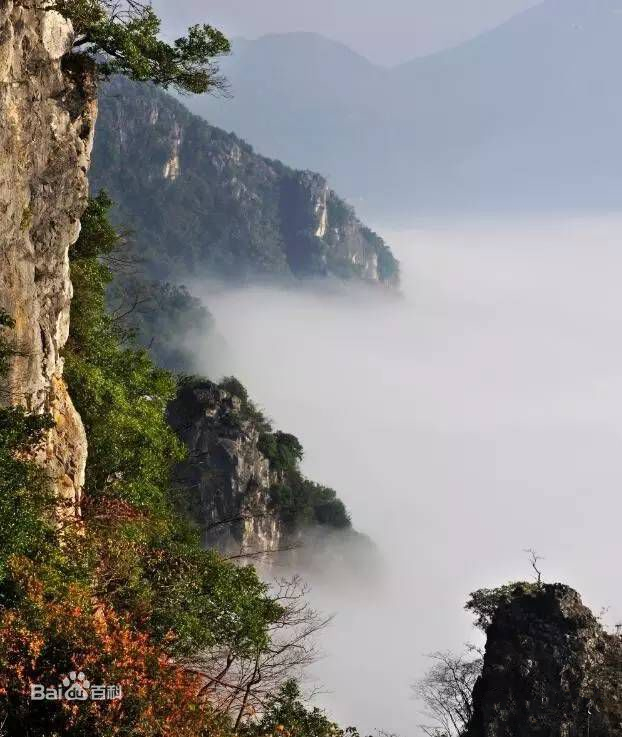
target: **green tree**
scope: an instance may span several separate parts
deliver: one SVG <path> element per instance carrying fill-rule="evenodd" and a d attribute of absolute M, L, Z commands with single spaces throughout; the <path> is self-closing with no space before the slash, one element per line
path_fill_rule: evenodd
<path fill-rule="evenodd" d="M 224 83 L 218 73 L 218 67 L 214 59 L 230 51 L 230 43 L 221 32 L 209 25 L 193 25 L 187 35 L 169 43 L 159 38 L 161 21 L 149 4 L 138 0 L 51 0 L 47 7 L 56 10 L 72 21 L 75 33 L 74 50 L 86 53 L 96 59 L 99 70 L 105 76 L 116 73 L 123 74 L 138 82 L 150 81 L 165 88 L 172 87 L 182 92 L 201 94 L 210 90 L 223 89 Z"/>
<path fill-rule="evenodd" d="M 48 415 L 35 415 L 26 413 L 21 407 L 1 407 L 0 412 L 0 604 L 5 598 L 6 592 L 3 587 L 8 564 L 12 556 L 33 554 L 37 551 L 44 549 L 49 553 L 54 547 L 55 533 L 52 517 L 54 498 L 47 482 L 40 470 L 28 457 L 52 423 Z M 7 373 L 11 356 L 15 353 L 8 336 L 15 323 L 8 315 L 0 310 L 0 383 Z"/>
<path fill-rule="evenodd" d="M 133 346 L 133 339 L 106 310 L 106 289 L 113 275 L 110 263 L 119 260 L 124 241 L 107 219 L 112 204 L 105 193 L 91 199 L 83 218 L 80 237 L 70 253 L 71 273 L 74 290 L 71 330 L 65 354 L 68 387 L 84 422 L 89 439 L 84 518 L 89 529 L 87 556 L 98 562 L 98 596 L 139 629 L 145 630 L 171 654 L 185 656 L 218 646 L 241 652 L 262 650 L 267 645 L 267 625 L 280 616 L 281 608 L 272 598 L 252 567 L 241 568 L 202 548 L 197 535 L 175 514 L 170 479 L 173 466 L 183 456 L 183 447 L 166 421 L 166 404 L 178 388 L 173 374 L 155 367 L 148 353 Z"/>
<path fill-rule="evenodd" d="M 282 521 L 293 531 L 309 525 L 323 525 L 339 529 L 346 529 L 351 527 L 351 521 L 345 505 L 337 496 L 336 491 L 306 479 L 297 469 L 287 473 L 283 483 L 272 488 L 271 498 L 272 504 Z"/>
<path fill-rule="evenodd" d="M 278 692 L 270 697 L 261 720 L 251 724 L 242 729 L 241 733 L 242 737 L 262 737 L 266 735 L 283 735 L 283 737 L 341 737 L 345 734 L 359 736 L 355 729 L 349 728 L 345 731 L 327 717 L 323 711 L 316 707 L 310 708 L 302 702 L 300 687 L 294 679 L 285 682 Z"/>
<path fill-rule="evenodd" d="M 155 364 L 170 371 L 187 373 L 197 368 L 198 360 L 194 347 L 197 342 L 213 341 L 214 346 L 218 345 L 219 338 L 213 331 L 214 325 L 212 316 L 200 300 L 190 294 L 185 287 L 148 279 L 137 273 L 117 274 L 107 293 L 107 301 L 113 317 L 133 333 L 138 344 L 148 349 Z M 128 258 L 128 263 L 132 264 L 133 258 Z"/>
<path fill-rule="evenodd" d="M 219 384 L 220 388 L 238 398 L 244 406 L 249 400 L 248 390 L 236 376 L 227 376 L 222 379 Z"/>
<path fill-rule="evenodd" d="M 244 421 L 251 422 L 260 433 L 270 433 L 272 430 L 271 424 L 262 411 L 250 398 L 247 390 L 240 380 L 233 376 L 227 376 L 220 381 L 219 387 L 240 400 L 240 412 L 238 420 L 240 422 Z"/>
<path fill-rule="evenodd" d="M 71 273 L 74 290 L 71 331 L 66 350 L 66 375 L 72 395 L 89 435 L 90 447 L 87 469 L 87 496 L 92 500 L 102 496 L 119 499 L 137 506 L 154 510 L 165 504 L 172 465 L 183 456 L 182 446 L 166 423 L 165 414 L 166 403 L 175 395 L 176 381 L 171 374 L 154 366 L 147 352 L 123 344 L 127 336 L 106 310 L 106 289 L 112 278 L 112 272 L 106 260 L 122 245 L 123 239 L 109 223 L 107 216 L 111 203 L 105 194 L 101 193 L 91 200 L 83 218 L 81 235 L 71 252 Z"/>
<path fill-rule="evenodd" d="M 294 471 L 303 457 L 303 448 L 299 440 L 294 435 L 278 431 L 274 433 L 267 433 L 261 436 L 259 443 L 259 450 L 270 460 L 271 470 L 283 473 L 283 472 Z"/>
<path fill-rule="evenodd" d="M 472 593 L 464 608 L 476 617 L 475 626 L 486 632 L 491 623 L 496 612 L 503 604 L 508 604 L 516 597 L 526 594 L 533 594 L 538 592 L 540 585 L 527 582 L 512 582 L 493 589 L 481 589 Z"/>

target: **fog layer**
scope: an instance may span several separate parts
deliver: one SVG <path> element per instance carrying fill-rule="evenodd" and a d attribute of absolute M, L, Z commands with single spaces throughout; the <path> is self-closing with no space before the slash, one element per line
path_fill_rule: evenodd
<path fill-rule="evenodd" d="M 315 671 L 329 691 L 321 700 L 344 723 L 416 734 L 420 707 L 410 699 L 409 684 L 426 669 L 425 653 L 455 647 L 476 637 L 462 606 L 471 590 L 531 576 L 524 548 L 534 548 L 546 558 L 542 563 L 546 580 L 563 580 L 578 588 L 593 608 L 611 604 L 610 621 L 622 615 L 617 573 L 622 505 L 622 361 L 621 326 L 622 220 L 603 220 L 431 227 L 388 238 L 403 263 L 403 298 L 391 299 L 379 292 L 308 287 L 288 290 L 261 288 L 207 293 L 205 297 L 229 346 L 223 356 L 205 356 L 205 369 L 213 375 L 236 373 L 281 428 L 300 436 L 306 451 L 304 467 L 309 476 L 337 489 L 351 510 L 354 524 L 377 542 L 391 569 L 383 590 L 361 590 L 359 598 L 337 592 L 316 581 L 316 600 L 338 614 L 322 645 L 327 655 Z"/>

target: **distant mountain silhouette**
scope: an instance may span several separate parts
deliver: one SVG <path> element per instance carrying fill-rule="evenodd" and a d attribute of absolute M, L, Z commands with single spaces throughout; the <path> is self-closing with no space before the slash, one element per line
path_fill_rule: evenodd
<path fill-rule="evenodd" d="M 193 111 L 249 140 L 263 154 L 284 159 L 296 166 L 320 171 L 367 215 L 408 217 L 415 213 L 474 210 L 482 211 L 584 208 L 615 208 L 622 205 L 622 0 L 547 0 L 498 27 L 458 47 L 388 69 L 376 66 L 343 45 L 309 33 L 266 36 L 256 41 L 238 41 L 222 68 L 232 84 L 232 100 L 203 97 L 186 101 Z"/>

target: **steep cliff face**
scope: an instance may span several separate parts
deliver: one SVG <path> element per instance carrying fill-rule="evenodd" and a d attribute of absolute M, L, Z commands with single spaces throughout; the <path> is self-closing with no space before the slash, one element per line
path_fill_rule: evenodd
<path fill-rule="evenodd" d="M 69 274 L 68 249 L 77 238 L 87 194 L 87 172 L 92 145 L 96 106 L 92 69 L 82 57 L 62 58 L 72 47 L 72 26 L 56 12 L 39 10 L 36 2 L 3 0 L 0 4 L 0 197 L 0 307 L 15 320 L 14 343 L 18 354 L 12 362 L 7 383 L 0 401 L 22 405 L 33 411 L 49 411 L 56 422 L 41 453 L 46 467 L 70 505 L 78 505 L 86 459 L 86 436 L 63 381 L 61 350 L 67 340 L 72 289 Z"/>
<path fill-rule="evenodd" d="M 120 222 L 133 228 L 141 255 L 146 258 L 152 277 L 166 279 L 205 274 L 239 280 L 270 276 L 333 276 L 395 286 L 399 277 L 399 265 L 383 240 L 360 222 L 352 209 L 335 194 L 321 175 L 296 170 L 256 154 L 247 143 L 190 114 L 178 101 L 151 86 L 136 84 L 118 77 L 103 87 L 92 175 L 93 190 L 105 188 L 118 203 Z"/>
<path fill-rule="evenodd" d="M 389 264 L 390 255 L 380 238 L 360 223 L 353 210 L 330 189 L 325 179 L 312 171 L 293 172 L 283 184 L 281 209 L 288 263 L 294 274 L 332 274 L 345 278 L 355 276 L 365 281 L 396 284 L 398 276 L 393 264 Z"/>
<path fill-rule="evenodd" d="M 483 672 L 474 689 L 474 717 L 464 737 L 614 737 L 622 734 L 622 641 L 619 636 L 608 634 L 572 589 L 559 584 L 539 586 L 518 586 L 498 608 L 488 628 Z"/>
<path fill-rule="evenodd" d="M 188 458 L 176 469 L 175 480 L 184 512 L 201 530 L 204 545 L 229 553 L 253 554 L 259 564 L 269 570 L 276 563 L 281 571 L 320 575 L 325 583 L 330 579 L 342 586 L 348 581 L 354 585 L 379 580 L 382 564 L 378 551 L 370 539 L 353 529 L 344 506 L 334 491 L 306 479 L 300 472 L 297 462 L 285 461 L 294 436 L 273 432 L 269 424 L 248 398 L 241 399 L 208 380 L 191 380 L 181 388 L 176 399 L 169 405 L 168 420 L 188 448 Z M 280 449 L 265 441 L 281 438 Z"/>
<path fill-rule="evenodd" d="M 188 448 L 188 459 L 177 468 L 176 484 L 186 492 L 183 497 L 188 506 L 188 512 L 201 528 L 204 545 L 226 551 L 247 551 L 274 550 L 278 548 L 283 534 L 282 526 L 270 508 L 271 476 L 269 462 L 258 449 L 259 432 L 252 422 L 241 418 L 241 401 L 211 382 L 205 381 L 185 386 L 169 407 L 169 421 Z"/>

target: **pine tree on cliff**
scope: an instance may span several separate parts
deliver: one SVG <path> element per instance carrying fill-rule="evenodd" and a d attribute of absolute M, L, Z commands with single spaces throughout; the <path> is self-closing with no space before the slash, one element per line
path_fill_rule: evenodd
<path fill-rule="evenodd" d="M 121 73 L 137 81 L 150 81 L 165 88 L 172 87 L 182 92 L 198 94 L 225 88 L 224 80 L 219 75 L 215 58 L 230 52 L 230 43 L 220 31 L 207 24 L 190 26 L 187 36 L 178 38 L 171 44 L 159 38 L 161 22 L 149 4 L 135 0 L 51 0 L 47 8 L 55 10 L 71 20 L 75 31 L 74 51 L 89 54 L 97 60 L 99 71 L 105 76 L 115 73 Z"/>

